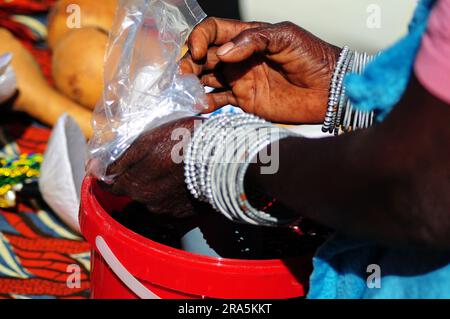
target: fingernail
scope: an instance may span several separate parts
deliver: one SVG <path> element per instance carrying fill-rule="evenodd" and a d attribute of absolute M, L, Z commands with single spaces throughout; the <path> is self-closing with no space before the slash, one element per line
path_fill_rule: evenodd
<path fill-rule="evenodd" d="M 218 49 L 216 53 L 218 56 L 222 56 L 225 55 L 231 51 L 235 46 L 236 45 L 232 42 L 229 42 L 223 45 Z"/>

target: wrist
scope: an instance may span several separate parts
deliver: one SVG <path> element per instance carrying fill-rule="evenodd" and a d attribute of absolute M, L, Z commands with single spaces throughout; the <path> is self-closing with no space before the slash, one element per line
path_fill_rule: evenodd
<path fill-rule="evenodd" d="M 342 48 L 330 44 L 326 44 L 325 54 L 326 68 L 327 68 L 323 78 L 323 85 L 320 86 L 324 89 L 317 92 L 314 97 L 315 100 L 313 104 L 314 106 L 314 116 L 307 122 L 313 123 L 322 124 L 324 120 L 327 111 L 331 81 L 337 65 Z"/>
<path fill-rule="evenodd" d="M 329 76 L 330 74 L 330 79 L 331 81 L 332 74 L 336 66 L 341 52 L 343 48 L 338 47 L 333 45 L 330 45 L 328 55 L 328 57 L 330 69 Z"/>
<path fill-rule="evenodd" d="M 367 64 L 371 62 L 374 57 L 367 54 L 350 50 L 348 46 L 345 46 L 340 53 L 331 78 L 326 112 L 322 128 L 322 132 L 333 134 L 337 136 L 342 133 L 360 129 L 365 129 L 369 127 L 373 124 L 375 113 L 372 111 L 363 111 L 358 109 L 347 96 L 346 91 L 345 76 L 349 73 L 363 74 Z"/>
<path fill-rule="evenodd" d="M 259 152 L 259 154 L 252 159 L 250 164 L 247 169 L 244 180 L 244 188 L 247 199 L 251 206 L 281 220 L 290 220 L 293 224 L 300 219 L 301 215 L 290 208 L 284 203 L 279 191 L 280 187 L 285 187 L 280 183 L 279 168 L 275 171 L 269 173 L 264 169 L 268 166 L 257 159 L 268 157 L 266 154 L 273 154 L 276 152 L 278 157 L 289 153 L 289 149 L 292 145 L 293 139 L 297 140 L 299 138 L 288 137 L 274 143 L 279 143 L 279 148 L 268 151 L 268 148 L 274 146 L 268 146 Z M 277 166 L 281 163 L 280 158 L 277 158 Z"/>

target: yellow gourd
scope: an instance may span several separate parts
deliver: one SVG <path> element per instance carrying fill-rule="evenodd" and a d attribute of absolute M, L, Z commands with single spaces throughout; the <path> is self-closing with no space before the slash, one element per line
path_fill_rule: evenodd
<path fill-rule="evenodd" d="M 111 30 L 116 11 L 118 4 L 118 0 L 60 0 L 55 5 L 50 12 L 48 22 L 48 35 L 47 42 L 49 47 L 53 49 L 60 39 L 64 38 L 64 35 L 73 30 L 73 25 L 79 22 L 78 28 L 89 27 L 96 27 L 104 30 L 108 32 Z M 75 10 L 74 8 L 79 8 Z"/>
<path fill-rule="evenodd" d="M 90 27 L 74 30 L 65 35 L 58 43 L 53 50 L 52 65 L 52 73 L 55 84 L 58 90 L 74 101 L 90 109 L 94 109 L 95 105 L 102 95 L 103 89 L 104 59 L 108 38 L 107 34 L 96 28 Z"/>
<path fill-rule="evenodd" d="M 50 125 L 54 125 L 63 113 L 67 113 L 71 115 L 81 127 L 86 137 L 90 137 L 92 133 L 91 120 L 91 112 L 61 94 L 50 86 L 43 76 L 39 66 L 34 58 L 10 32 L 5 29 L 0 29 L 0 55 L 9 52 L 13 54 L 12 66 L 15 72 L 17 78 L 18 94 L 13 105 L 14 110 L 28 113 L 29 115 L 46 124 Z"/>

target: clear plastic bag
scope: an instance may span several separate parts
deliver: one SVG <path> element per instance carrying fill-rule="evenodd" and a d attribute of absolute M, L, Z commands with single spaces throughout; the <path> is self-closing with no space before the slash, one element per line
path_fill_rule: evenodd
<path fill-rule="evenodd" d="M 178 63 L 187 38 L 194 26 L 207 16 L 195 0 L 122 0 L 116 18 L 111 34 L 105 62 L 105 87 L 103 97 L 93 114 L 94 134 L 89 144 L 88 164 L 87 169 L 89 173 L 106 182 L 111 181 L 114 176 L 107 176 L 107 167 L 119 158 L 142 133 L 170 120 L 197 114 L 206 106 L 204 89 L 195 75 L 180 75 Z"/>

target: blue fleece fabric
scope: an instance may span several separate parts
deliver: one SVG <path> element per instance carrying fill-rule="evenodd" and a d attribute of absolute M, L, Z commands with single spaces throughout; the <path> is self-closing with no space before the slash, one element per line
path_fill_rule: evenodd
<path fill-rule="evenodd" d="M 341 235 L 337 234 L 319 249 L 313 261 L 314 270 L 310 280 L 310 290 L 307 298 L 317 299 L 346 298 L 344 299 L 373 298 L 450 298 L 450 253 L 440 252 L 420 251 L 413 249 L 397 249 L 382 247 L 372 243 L 352 240 Z M 413 65 L 435 0 L 423 0 L 419 3 L 409 30 L 409 34 L 392 47 L 383 52 L 366 70 L 363 75 L 349 75 L 346 79 L 347 91 L 350 98 L 360 110 L 376 110 L 380 121 L 387 115 L 400 99 L 404 93 L 413 69 Z M 380 288 L 374 286 L 373 268 L 367 268 L 371 265 L 378 265 L 381 271 Z"/>
<path fill-rule="evenodd" d="M 381 53 L 366 69 L 363 75 L 351 74 L 347 75 L 345 82 L 349 99 L 352 101 L 356 108 L 365 111 L 377 110 L 377 120 L 382 120 L 400 100 L 407 87 L 413 69 L 413 65 L 417 54 L 420 47 L 421 39 L 426 29 L 429 16 L 433 6 L 436 0 L 421 0 L 418 5 L 411 23 L 410 23 L 408 35 L 399 41 L 394 45 Z"/>
<path fill-rule="evenodd" d="M 382 247 L 372 243 L 355 241 L 340 235 L 337 235 L 320 248 L 314 259 L 314 271 L 310 279 L 310 290 L 307 298 L 314 299 L 429 299 L 450 299 L 450 253 L 423 251 L 419 251 L 415 249 L 395 249 Z M 370 265 L 378 265 L 380 272 L 379 288 L 375 287 L 376 279 L 371 275 L 376 274 Z"/>

